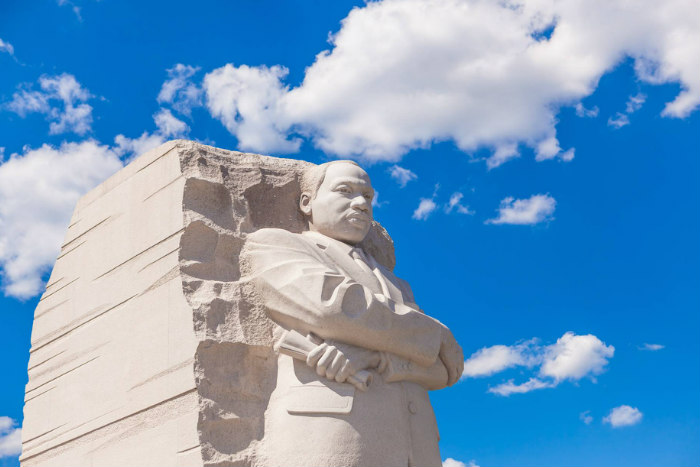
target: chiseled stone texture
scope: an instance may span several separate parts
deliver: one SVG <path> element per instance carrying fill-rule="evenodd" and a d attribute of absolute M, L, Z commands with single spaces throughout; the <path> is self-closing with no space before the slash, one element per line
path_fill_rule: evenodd
<path fill-rule="evenodd" d="M 143 155 L 83 197 L 77 205 L 61 251 L 35 313 L 24 410 L 22 466 L 213 466 L 256 465 L 255 449 L 263 434 L 263 414 L 275 384 L 277 360 L 272 348 L 273 328 L 250 284 L 241 283 L 238 259 L 246 234 L 267 226 L 301 232 L 305 224 L 297 208 L 298 178 L 306 162 L 223 150 L 177 139 Z M 393 245 L 384 228 L 374 223 L 363 247 L 391 270 L 394 266 Z"/>

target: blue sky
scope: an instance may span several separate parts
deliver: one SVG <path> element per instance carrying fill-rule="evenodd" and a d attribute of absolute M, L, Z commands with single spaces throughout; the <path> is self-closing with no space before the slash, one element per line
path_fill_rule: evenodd
<path fill-rule="evenodd" d="M 398 0 L 367 3 L 317 0 L 212 2 L 53 1 L 24 2 L 9 0 L 0 5 L 0 149 L 0 466 L 18 465 L 15 442 L 19 434 L 33 310 L 56 255 L 75 200 L 137 154 L 170 138 L 185 137 L 216 146 L 320 162 L 338 157 L 355 157 L 368 170 L 378 194 L 375 216 L 392 234 L 398 253 L 397 273 L 411 283 L 420 306 L 451 327 L 464 349 L 467 369 L 458 385 L 431 395 L 440 426 L 442 455 L 448 466 L 688 466 L 700 463 L 700 137 L 700 5 L 694 0 L 650 1 L 514 0 L 506 4 L 484 0 Z"/>

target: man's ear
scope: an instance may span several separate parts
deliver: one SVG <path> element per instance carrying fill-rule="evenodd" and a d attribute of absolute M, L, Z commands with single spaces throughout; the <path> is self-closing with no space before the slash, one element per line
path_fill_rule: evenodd
<path fill-rule="evenodd" d="M 299 207 L 301 211 L 304 215 L 309 216 L 311 215 L 311 197 L 309 193 L 305 192 L 303 192 L 300 197 L 299 206 Z"/>

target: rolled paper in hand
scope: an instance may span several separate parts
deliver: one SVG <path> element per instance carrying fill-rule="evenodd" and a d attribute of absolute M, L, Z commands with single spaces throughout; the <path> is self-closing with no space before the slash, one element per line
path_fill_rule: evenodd
<path fill-rule="evenodd" d="M 280 353 L 287 355 L 295 359 L 306 362 L 308 356 L 310 352 L 323 342 L 322 340 L 312 334 L 306 337 L 294 330 L 289 330 L 284 335 L 281 340 L 279 347 Z M 362 391 L 366 391 L 372 380 L 372 373 L 365 370 L 360 370 L 353 375 L 349 376 L 346 381 Z"/>

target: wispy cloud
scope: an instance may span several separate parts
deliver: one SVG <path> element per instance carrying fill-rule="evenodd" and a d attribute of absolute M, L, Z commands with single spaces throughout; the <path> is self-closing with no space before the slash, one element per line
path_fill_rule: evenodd
<path fill-rule="evenodd" d="M 609 117 L 607 124 L 612 127 L 616 129 L 622 128 L 630 123 L 629 117 L 625 113 L 618 112 L 613 116 Z"/>
<path fill-rule="evenodd" d="M 512 394 L 523 394 L 534 390 L 555 387 L 556 383 L 552 381 L 545 381 L 532 377 L 526 382 L 519 384 L 515 384 L 512 379 L 495 387 L 489 388 L 488 392 L 503 396 L 508 396 Z"/>
<path fill-rule="evenodd" d="M 604 417 L 603 422 L 608 424 L 615 428 L 630 426 L 640 423 L 643 417 L 642 412 L 637 408 L 626 405 L 622 405 L 612 409 L 608 415 Z"/>
<path fill-rule="evenodd" d="M 10 55 L 14 56 L 14 48 L 11 43 L 4 41 L 1 37 L 0 40 L 0 52 L 8 53 Z"/>
<path fill-rule="evenodd" d="M 527 199 L 516 199 L 512 197 L 507 197 L 501 201 L 497 217 L 486 221 L 486 223 L 493 224 L 504 224 L 529 225 L 551 220 L 556 206 L 556 200 L 547 194 L 534 195 Z"/>
<path fill-rule="evenodd" d="M 461 214 L 472 215 L 475 213 L 466 205 L 462 205 L 461 201 L 464 195 L 460 192 L 454 192 L 451 196 L 447 204 L 444 209 L 447 214 L 451 213 L 453 210 Z"/>
<path fill-rule="evenodd" d="M 646 100 L 646 95 L 639 93 L 629 97 L 626 103 L 624 112 L 616 112 L 614 116 L 609 117 L 607 124 L 615 129 L 619 129 L 630 124 L 630 120 L 629 115 L 640 109 Z"/>
<path fill-rule="evenodd" d="M 576 104 L 575 108 L 576 116 L 584 118 L 594 118 L 598 116 L 599 112 L 599 108 L 595 105 L 593 108 L 589 109 L 583 106 L 580 102 Z"/>
<path fill-rule="evenodd" d="M 398 183 L 401 188 L 406 187 L 407 183 L 418 178 L 416 174 L 410 170 L 396 165 L 392 165 L 388 170 L 392 178 Z"/>
<path fill-rule="evenodd" d="M 93 107 L 86 103 L 93 96 L 70 74 L 64 73 L 56 76 L 42 76 L 39 80 L 39 90 L 33 90 L 33 86 L 26 84 L 18 91 L 14 93 L 12 101 L 5 105 L 5 108 L 23 117 L 31 113 L 39 113 L 44 115 L 49 122 L 50 134 L 58 134 L 72 132 L 79 135 L 83 135 L 91 131 Z"/>
<path fill-rule="evenodd" d="M 640 350 L 651 351 L 656 351 L 661 350 L 665 348 L 665 345 L 657 344 L 644 343 L 643 345 L 639 347 Z"/>
<path fill-rule="evenodd" d="M 641 92 L 637 94 L 629 97 L 628 102 L 627 100 L 625 112 L 629 114 L 633 113 L 640 109 L 645 102 L 647 96 Z"/>
<path fill-rule="evenodd" d="M 579 414 L 579 417 L 582 422 L 587 425 L 590 425 L 593 421 L 594 420 L 592 415 L 590 415 L 590 409 Z"/>
<path fill-rule="evenodd" d="M 21 443 L 21 428 L 17 427 L 15 421 L 9 417 L 4 416 L 0 416 L 0 458 L 18 456 L 21 452 L 22 448 Z"/>

